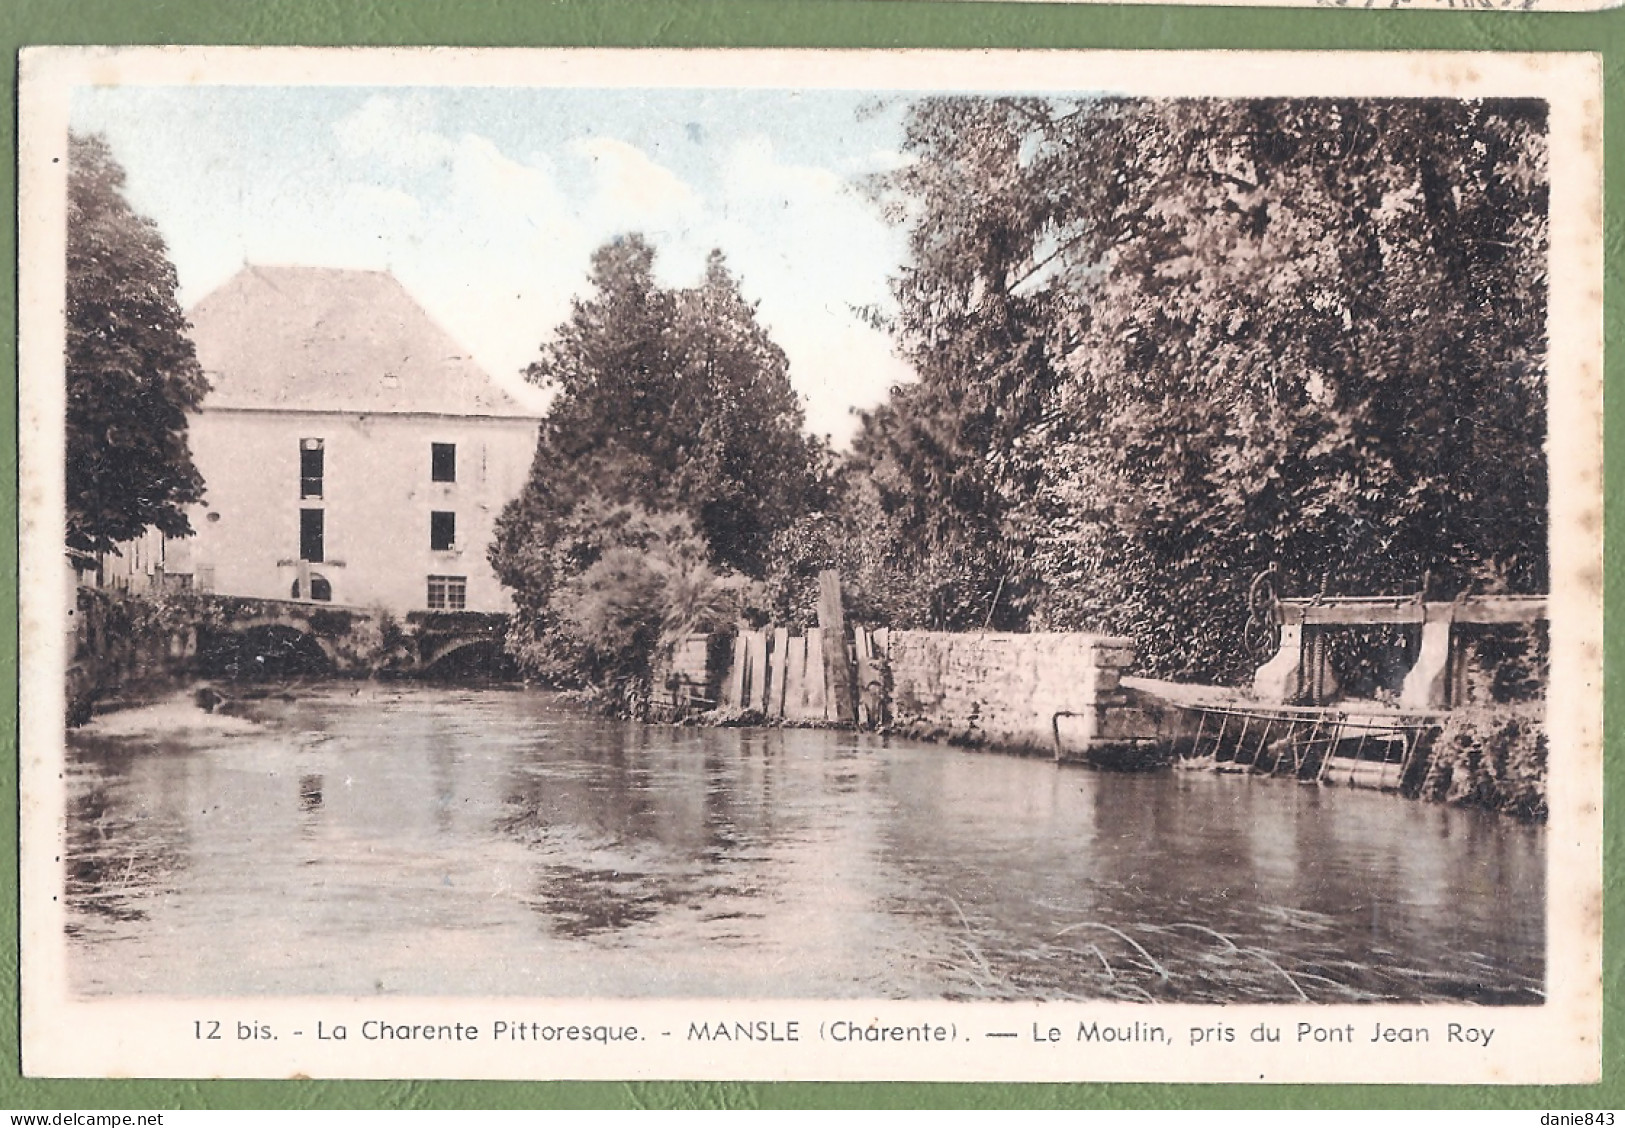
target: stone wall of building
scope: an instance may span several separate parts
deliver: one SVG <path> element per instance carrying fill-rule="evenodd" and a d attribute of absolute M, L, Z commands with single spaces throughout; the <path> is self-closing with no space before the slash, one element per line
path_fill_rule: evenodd
<path fill-rule="evenodd" d="M 1125 638 L 1077 633 L 1010 634 L 892 631 L 886 643 L 890 718 L 897 727 L 965 742 L 1041 751 L 1066 759 L 1091 759 L 1156 739 L 1156 723 L 1120 685 L 1122 673 L 1134 660 L 1133 642 Z"/>
<path fill-rule="evenodd" d="M 499 514 L 523 487 L 535 449 L 537 425 L 532 420 L 379 413 L 205 410 L 189 424 L 189 439 L 196 463 L 208 486 L 206 502 L 190 515 L 196 535 L 170 548 L 184 547 L 196 590 L 261 599 L 295 599 L 301 571 L 303 510 L 321 512 L 321 559 L 303 567 L 327 582 L 331 602 L 356 607 L 381 607 L 398 616 L 418 610 L 508 613 L 513 605 L 486 558 Z M 323 444 L 323 472 L 312 492 L 301 475 L 301 444 L 308 441 Z M 435 481 L 432 451 L 436 444 L 453 448 L 452 481 Z M 432 543 L 432 513 L 449 514 L 455 538 L 450 548 Z M 437 593 L 456 591 L 431 602 L 430 576 L 438 578 Z M 172 560 L 166 569 L 173 575 L 183 568 Z"/>

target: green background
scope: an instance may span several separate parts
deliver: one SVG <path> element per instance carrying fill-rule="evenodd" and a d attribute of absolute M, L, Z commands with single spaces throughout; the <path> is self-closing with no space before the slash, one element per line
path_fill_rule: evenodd
<path fill-rule="evenodd" d="M 1625 182 L 1625 103 L 1619 90 L 1625 59 L 1625 10 L 1593 14 L 1434 10 L 1255 9 L 962 2 L 956 0 L 133 0 L 0 0 L 0 30 L 13 102 L 0 124 L 15 154 L 16 50 L 32 44 L 131 43 L 332 45 L 889 47 L 1187 49 L 1401 49 L 1598 51 L 1606 66 L 1606 302 L 1609 385 L 1618 375 L 1624 228 L 1617 185 Z M 795 1107 L 1148 1108 L 1519 1108 L 1544 1111 L 1625 1108 L 1619 1007 L 1605 1007 L 1604 1084 L 1592 1087 L 909 1084 L 856 1084 L 149 1081 L 30 1080 L 21 1078 L 18 1038 L 16 900 L 0 896 L 0 955 L 6 963 L 4 1007 L 0 1007 L 0 1109 L 47 1111 L 102 1108 L 398 1108 L 649 1107 L 709 1109 Z M 8 631 L 0 680 L 10 717 L 16 718 L 16 549 L 7 542 L 3 582 L 13 589 L 2 604 Z M 1606 426 L 1609 473 L 1605 535 L 1615 538 L 1623 513 L 1616 490 L 1625 443 L 1619 404 L 1609 401 Z M 1621 970 L 1617 932 L 1624 922 L 1616 882 L 1607 882 L 1605 999 L 1616 1002 Z M 14 391 L 0 407 L 6 445 L 16 446 L 15 348 L 0 360 Z M 16 805 L 0 804 L 0 846 L 16 874 Z M 7 271 L 0 311 L 7 339 L 16 342 L 16 275 Z M 15 721 L 0 766 L 0 794 L 16 795 Z M 1625 859 L 1617 820 L 1609 820 L 1604 872 L 1611 875 Z M 15 460 L 6 459 L 0 501 L 15 519 Z M 1622 774 L 1609 770 L 1605 808 L 1620 809 Z M 15 264 L 15 226 L 0 225 L 0 252 Z M 15 214 L 15 162 L 1 172 L 8 209 Z M 1620 656 L 1620 631 L 1607 631 L 1606 664 L 1612 670 Z M 1606 720 L 1611 731 L 1622 701 L 1610 676 Z M 1619 560 L 1611 553 L 1606 571 L 1611 606 Z"/>

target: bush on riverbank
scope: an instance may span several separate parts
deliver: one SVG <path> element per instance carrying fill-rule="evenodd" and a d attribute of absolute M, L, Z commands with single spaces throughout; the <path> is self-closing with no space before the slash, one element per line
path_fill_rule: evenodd
<path fill-rule="evenodd" d="M 1463 708 L 1453 712 L 1433 745 L 1426 774 L 1421 787 L 1421 796 L 1429 800 L 1485 808 L 1528 820 L 1545 820 L 1547 813 L 1546 784 L 1548 749 L 1543 702 L 1527 702 L 1514 705 Z"/>

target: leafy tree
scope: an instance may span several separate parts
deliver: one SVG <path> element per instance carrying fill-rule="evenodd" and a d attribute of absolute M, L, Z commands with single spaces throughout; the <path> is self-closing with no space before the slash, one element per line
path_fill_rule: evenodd
<path fill-rule="evenodd" d="M 534 671 L 543 669 L 545 650 L 560 638 L 557 593 L 590 582 L 625 591 L 628 602 L 646 608 L 648 591 L 631 591 L 664 567 L 651 558 L 635 568 L 627 551 L 608 556 L 613 545 L 578 536 L 581 526 L 633 506 L 655 519 L 687 522 L 713 578 L 762 575 L 771 539 L 816 500 L 823 449 L 803 433 L 803 413 L 789 380 L 787 357 L 770 339 L 718 253 L 711 254 L 703 281 L 691 290 L 666 290 L 654 278 L 654 250 L 634 235 L 599 248 L 591 263 L 592 296 L 580 299 L 526 377 L 557 392 L 543 425 L 528 485 L 500 517 L 490 560 L 525 615 L 517 644 Z M 644 616 L 639 646 L 650 643 L 653 618 Z M 565 668 L 583 657 L 564 657 Z"/>
<path fill-rule="evenodd" d="M 850 459 L 846 465 L 829 477 L 829 503 L 806 513 L 774 537 L 768 552 L 769 566 L 759 595 L 759 607 L 748 608 L 774 624 L 803 628 L 818 625 L 818 572 L 833 568 L 841 574 L 846 616 L 850 621 L 900 627 L 927 625 L 915 612 L 929 602 L 929 592 L 941 581 L 936 571 L 918 571 L 915 558 L 898 556 L 897 546 L 903 539 L 897 519 L 883 510 L 873 479 Z"/>
<path fill-rule="evenodd" d="M 131 210 L 122 193 L 125 174 L 100 137 L 69 136 L 66 287 L 66 454 L 67 548 L 76 555 L 96 554 L 154 528 L 171 537 L 192 533 L 184 507 L 202 499 L 204 484 L 192 461 L 187 440 L 187 413 L 196 410 L 208 389 L 176 297 L 177 277 L 155 224 Z"/>
<path fill-rule="evenodd" d="M 737 617 L 743 593 L 741 580 L 717 573 L 706 560 L 705 543 L 691 519 L 678 515 L 653 513 L 637 505 L 613 505 L 591 494 L 575 506 L 554 549 L 559 559 L 555 574 L 566 576 L 552 592 L 547 610 L 547 631 L 533 667 L 552 665 L 556 681 L 582 680 L 604 686 L 647 682 L 654 657 L 686 634 L 728 627 Z"/>
<path fill-rule="evenodd" d="M 919 373 L 919 382 L 895 389 L 890 402 L 865 415 L 854 445 L 855 461 L 873 481 L 880 505 L 891 519 L 886 550 L 914 578 L 912 606 L 894 608 L 899 624 L 940 628 L 1021 627 L 1028 621 L 1034 589 L 1030 536 L 1011 508 L 1035 488 L 1041 467 L 1026 449 L 1055 388 L 1056 374 L 1046 351 L 1046 305 L 1012 283 L 1028 260 L 1033 239 L 1048 221 L 1050 194 L 1010 174 L 1019 168 L 1032 105 L 1021 100 L 939 99 L 922 103 L 910 117 L 905 148 L 919 158 L 880 182 L 877 193 L 894 218 L 910 227 L 912 262 L 894 282 L 901 312 L 893 326 L 899 351 Z"/>
<path fill-rule="evenodd" d="M 1333 580 L 1339 591 L 1411 590 L 1431 570 L 1437 595 L 1483 586 L 1539 591 L 1546 583 L 1543 431 L 1546 210 L 1544 107 L 1531 102 L 1403 101 L 937 99 L 915 108 L 908 141 L 918 160 L 880 185 L 880 195 L 910 226 L 914 260 L 898 281 L 899 335 L 921 370 L 921 383 L 872 420 L 859 450 L 900 449 L 889 504 L 898 513 L 944 512 L 970 530 L 978 519 L 1027 570 L 1023 609 L 1031 625 L 1112 628 L 1136 635 L 1153 667 L 1167 673 L 1240 674 L 1252 661 L 1238 650 L 1247 582 L 1275 560 L 1305 589 Z M 930 553 L 953 557 L 953 539 L 933 533 Z"/>
<path fill-rule="evenodd" d="M 683 363 L 679 389 L 688 412 L 673 423 L 687 436 L 675 471 L 674 492 L 679 508 L 695 514 L 717 564 L 754 576 L 762 575 L 771 538 L 820 497 L 820 475 L 828 456 L 821 442 L 804 433 L 805 415 L 789 378 L 789 361 L 755 317 L 755 307 L 742 296 L 721 252 L 713 250 L 700 286 L 678 294 L 677 340 Z"/>

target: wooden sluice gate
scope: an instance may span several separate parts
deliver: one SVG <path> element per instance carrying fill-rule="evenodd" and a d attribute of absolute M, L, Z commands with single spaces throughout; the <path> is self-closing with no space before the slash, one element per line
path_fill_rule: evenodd
<path fill-rule="evenodd" d="M 1181 765 L 1289 776 L 1305 782 L 1367 787 L 1393 791 L 1405 790 L 1419 782 L 1410 778 L 1425 762 L 1424 754 L 1443 724 L 1442 715 L 1432 712 L 1263 704 L 1248 702 L 1209 702 L 1182 706 L 1197 717 L 1193 736 L 1180 744 Z"/>
<path fill-rule="evenodd" d="M 1275 651 L 1255 672 L 1250 698 L 1183 693 L 1170 701 L 1185 717 L 1175 744 L 1177 762 L 1187 766 L 1288 775 L 1303 781 L 1408 791 L 1420 786 L 1431 745 L 1444 725 L 1450 708 L 1465 703 L 1465 669 L 1456 636 L 1460 627 L 1539 622 L 1547 616 L 1546 599 L 1540 596 L 1463 596 L 1451 601 L 1427 601 L 1421 596 L 1350 596 L 1286 599 L 1275 596 L 1273 571 L 1255 579 L 1250 595 L 1249 646 Z M 1331 668 L 1326 644 L 1328 632 L 1373 626 L 1417 630 L 1413 661 L 1393 704 L 1339 699 L 1338 679 Z"/>
<path fill-rule="evenodd" d="M 1325 637 L 1328 632 L 1348 628 L 1388 627 L 1417 629 L 1419 637 L 1414 660 L 1397 699 L 1401 708 L 1421 711 L 1447 708 L 1463 699 L 1462 669 L 1455 637 L 1458 627 L 1536 623 L 1548 616 L 1545 596 L 1462 596 L 1454 600 L 1430 602 L 1417 596 L 1370 596 L 1282 599 L 1255 580 L 1249 632 L 1257 626 L 1276 635 L 1275 652 L 1253 675 L 1253 696 L 1264 702 L 1323 702 L 1337 694 L 1336 680 L 1326 661 Z"/>

